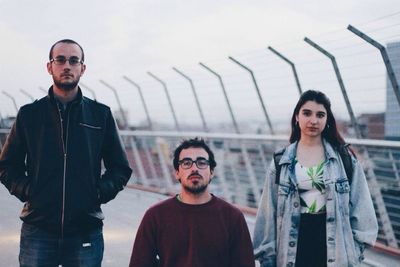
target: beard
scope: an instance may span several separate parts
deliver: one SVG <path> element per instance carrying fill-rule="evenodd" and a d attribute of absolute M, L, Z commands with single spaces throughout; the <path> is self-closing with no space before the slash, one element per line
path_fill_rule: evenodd
<path fill-rule="evenodd" d="M 189 186 L 187 185 L 182 185 L 185 190 L 195 195 L 198 194 L 202 193 L 207 189 L 208 185 L 209 184 L 200 184 L 198 185 Z"/>
<path fill-rule="evenodd" d="M 211 182 L 211 178 L 208 182 L 205 182 L 203 176 L 202 178 L 200 174 L 201 179 L 195 183 L 190 182 L 190 176 L 193 175 L 199 175 L 198 173 L 194 173 L 187 177 L 186 182 L 182 183 L 181 179 L 179 179 L 179 181 L 184 189 L 188 192 L 192 193 L 193 194 L 200 194 L 204 192 L 207 188 L 210 182 Z"/>
<path fill-rule="evenodd" d="M 53 75 L 53 80 L 55 85 L 59 88 L 65 91 L 66 92 L 72 91 L 78 85 L 80 78 L 80 77 L 77 78 L 69 82 L 62 82 L 59 80 L 57 80 Z"/>

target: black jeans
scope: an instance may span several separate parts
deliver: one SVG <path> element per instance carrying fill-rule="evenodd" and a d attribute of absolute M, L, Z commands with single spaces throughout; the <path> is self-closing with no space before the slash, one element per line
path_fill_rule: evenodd
<path fill-rule="evenodd" d="M 309 214 L 303 213 L 301 216 L 297 250 L 296 257 L 296 267 L 323 267 L 327 266 L 327 258 L 326 235 L 326 213 L 318 214 Z"/>

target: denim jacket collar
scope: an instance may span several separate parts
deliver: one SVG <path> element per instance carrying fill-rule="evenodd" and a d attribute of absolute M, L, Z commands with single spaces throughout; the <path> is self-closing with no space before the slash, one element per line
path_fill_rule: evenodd
<path fill-rule="evenodd" d="M 289 164 L 293 161 L 296 156 L 298 141 L 295 141 L 295 142 L 289 145 L 285 150 L 285 151 L 280 160 L 279 165 L 285 164 Z M 337 154 L 331 144 L 328 143 L 323 137 L 322 142 L 324 147 L 325 155 L 326 159 L 329 160 L 333 159 L 337 160 L 338 158 Z"/>

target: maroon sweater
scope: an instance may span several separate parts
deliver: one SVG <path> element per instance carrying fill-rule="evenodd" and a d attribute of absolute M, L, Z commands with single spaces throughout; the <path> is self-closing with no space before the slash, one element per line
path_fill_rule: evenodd
<path fill-rule="evenodd" d="M 158 266 L 167 267 L 254 267 L 255 265 L 249 231 L 242 212 L 225 201 L 213 196 L 210 202 L 200 205 L 192 205 L 181 203 L 174 197 L 161 202 L 150 208 L 145 214 L 137 232 L 130 261 L 130 267 L 153 267 Z M 157 265 L 157 256 L 159 260 L 161 265 Z"/>

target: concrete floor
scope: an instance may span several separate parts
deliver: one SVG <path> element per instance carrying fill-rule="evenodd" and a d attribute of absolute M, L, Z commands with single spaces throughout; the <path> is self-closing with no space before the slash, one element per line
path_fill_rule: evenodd
<path fill-rule="evenodd" d="M 162 200 L 166 196 L 126 188 L 111 202 L 102 207 L 106 217 L 104 224 L 105 250 L 103 264 L 104 267 L 113 267 L 128 266 L 132 247 L 137 228 L 146 209 L 150 206 Z M 18 216 L 23 204 L 7 192 L 3 185 L 0 184 L 0 267 L 18 267 L 19 239 L 21 222 Z M 366 260 L 363 266 L 400 267 L 400 259 L 379 253 L 369 249 L 366 253 Z M 252 232 L 254 221 L 254 217 L 245 216 L 251 233 Z"/>

